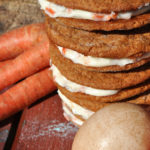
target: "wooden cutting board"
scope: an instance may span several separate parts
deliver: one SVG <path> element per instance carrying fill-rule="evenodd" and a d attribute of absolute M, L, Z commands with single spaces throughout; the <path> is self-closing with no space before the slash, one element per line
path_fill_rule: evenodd
<path fill-rule="evenodd" d="M 36 147 L 36 150 L 71 150 L 72 143 L 75 135 L 78 129 L 70 122 L 66 121 L 64 117 L 63 116 L 63 112 L 62 108 L 61 101 L 57 94 L 55 94 L 42 99 L 41 103 L 36 104 L 32 107 L 25 110 L 22 116 L 13 145 L 12 150 L 35 150 Z"/>

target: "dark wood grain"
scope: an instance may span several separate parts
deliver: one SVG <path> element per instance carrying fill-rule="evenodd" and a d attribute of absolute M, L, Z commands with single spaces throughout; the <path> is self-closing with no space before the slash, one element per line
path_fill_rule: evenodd
<path fill-rule="evenodd" d="M 51 96 L 45 100 L 38 104 L 28 109 L 23 117 L 23 121 L 21 121 L 19 127 L 22 127 L 22 129 L 18 128 L 17 135 L 17 136 L 14 142 L 13 149 L 14 150 L 35 150 L 36 147 L 36 150 L 71 150 L 71 146 L 75 135 L 78 129 L 71 123 L 66 121 L 64 117 L 63 116 L 63 112 L 60 97 L 59 99 L 58 95 L 53 95 L 55 96 Z"/>

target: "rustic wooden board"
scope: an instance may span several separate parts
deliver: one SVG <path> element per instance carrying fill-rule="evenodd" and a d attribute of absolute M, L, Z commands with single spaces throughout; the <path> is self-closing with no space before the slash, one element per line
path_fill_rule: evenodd
<path fill-rule="evenodd" d="M 63 112 L 60 98 L 59 98 L 57 94 L 46 99 L 32 107 L 27 110 L 24 114 L 22 118 L 23 118 L 19 125 L 20 128 L 18 128 L 16 139 L 15 139 L 12 150 L 35 150 L 36 147 L 36 150 L 71 150 L 71 146 L 75 135 L 78 129 L 70 122 L 66 121 L 64 117 L 63 116 Z"/>

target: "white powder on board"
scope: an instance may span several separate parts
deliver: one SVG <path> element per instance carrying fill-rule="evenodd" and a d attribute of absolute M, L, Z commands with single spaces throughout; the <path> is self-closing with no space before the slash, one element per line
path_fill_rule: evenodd
<path fill-rule="evenodd" d="M 45 136 L 52 137 L 57 136 L 55 137 L 65 138 L 69 138 L 69 136 L 71 136 L 76 133 L 78 129 L 76 127 L 75 128 L 71 122 L 67 122 L 63 123 L 57 120 L 53 120 L 48 123 L 43 124 L 43 122 L 41 125 L 39 121 L 26 122 L 28 123 L 28 127 L 31 127 L 29 128 L 23 128 L 24 131 L 22 133 L 20 137 L 21 142 L 23 140 L 30 140 Z"/>

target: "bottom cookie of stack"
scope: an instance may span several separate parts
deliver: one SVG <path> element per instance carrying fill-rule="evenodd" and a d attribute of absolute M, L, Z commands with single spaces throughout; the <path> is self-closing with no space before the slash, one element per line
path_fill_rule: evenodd
<path fill-rule="evenodd" d="M 95 113 L 95 112 L 104 107 L 107 105 L 111 104 L 113 103 L 99 103 L 99 109 L 95 110 L 96 111 L 91 110 L 90 106 L 89 108 L 85 108 L 85 107 L 76 103 L 71 99 L 75 99 L 74 98 L 70 99 L 59 90 L 58 89 L 58 94 L 60 97 L 62 101 L 62 104 L 64 112 L 64 117 L 69 121 L 73 122 L 76 126 L 81 127 L 84 122 L 85 121 Z M 126 102 L 135 104 L 139 104 L 143 107 L 148 111 L 149 111 L 149 106 L 144 104 L 148 103 L 150 103 L 145 101 L 148 99 L 150 99 L 150 95 L 148 93 L 147 95 L 143 95 L 136 98 L 132 100 L 131 98 L 131 100 L 127 100 Z M 119 103 L 124 102 L 126 101 L 122 101 Z M 80 100 L 83 101 L 85 100 Z M 116 103 L 115 101 L 114 103 Z"/>
<path fill-rule="evenodd" d="M 62 104 L 64 112 L 64 116 L 68 121 L 72 121 L 73 123 L 79 127 L 83 124 L 84 121 L 88 119 L 88 118 L 94 114 L 94 111 L 88 110 L 88 109 L 81 106 L 75 103 L 70 100 L 64 95 L 62 93 L 59 89 L 58 92 L 58 94 L 60 97 L 62 101 Z"/>

